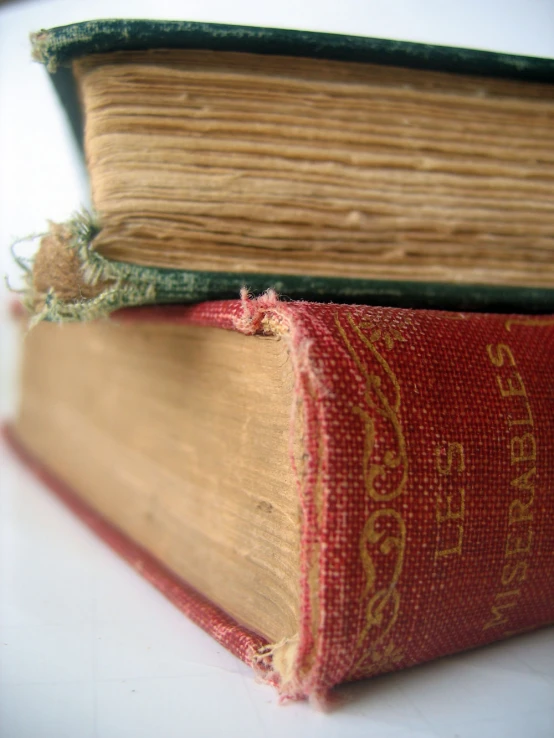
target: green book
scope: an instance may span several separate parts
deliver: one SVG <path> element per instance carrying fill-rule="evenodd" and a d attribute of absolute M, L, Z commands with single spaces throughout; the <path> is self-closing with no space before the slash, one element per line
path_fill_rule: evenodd
<path fill-rule="evenodd" d="M 28 302 L 38 319 L 87 319 L 135 304 L 184 302 L 235 297 L 243 287 L 255 294 L 271 288 L 287 298 L 445 309 L 544 312 L 554 309 L 554 60 L 342 35 L 176 21 L 99 20 L 34 33 L 33 56 L 46 65 L 82 147 L 90 173 L 94 213 L 80 213 L 45 236 L 34 263 L 28 265 Z"/>

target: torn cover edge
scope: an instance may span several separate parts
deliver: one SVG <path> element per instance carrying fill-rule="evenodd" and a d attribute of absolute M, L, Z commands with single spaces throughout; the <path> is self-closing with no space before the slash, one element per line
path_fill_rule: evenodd
<path fill-rule="evenodd" d="M 14 259 L 25 272 L 24 278 L 23 303 L 32 315 L 30 328 L 43 320 L 54 322 L 87 321 L 105 317 L 120 308 L 174 301 L 185 301 L 188 294 L 192 294 L 196 279 L 195 275 L 182 272 L 177 277 L 174 271 L 109 260 L 94 250 L 93 242 L 100 229 L 97 218 L 85 209 L 73 215 L 68 222 L 62 225 L 50 223 L 49 232 L 42 234 L 41 245 L 35 257 L 28 261 L 18 257 L 12 247 Z M 71 252 L 70 259 L 78 263 L 77 277 L 80 287 L 70 298 L 62 296 L 63 290 L 55 280 L 41 280 L 43 284 L 37 283 L 35 266 L 47 239 L 54 239 L 61 260 L 68 257 L 63 250 Z M 89 292 L 91 296 L 84 296 L 82 292 Z"/>

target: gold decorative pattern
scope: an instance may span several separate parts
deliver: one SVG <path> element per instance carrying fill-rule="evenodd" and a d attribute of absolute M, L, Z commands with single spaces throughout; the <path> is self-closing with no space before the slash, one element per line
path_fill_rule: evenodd
<path fill-rule="evenodd" d="M 404 521 L 397 511 L 388 508 L 376 510 L 365 524 L 360 542 L 360 555 L 366 579 L 363 596 L 368 597 L 374 590 L 376 577 L 375 560 L 380 560 L 380 556 L 394 557 L 393 572 L 388 586 L 373 593 L 367 604 L 365 625 L 358 638 L 358 646 L 362 645 L 371 628 L 379 627 L 381 631 L 380 640 L 386 636 L 394 624 L 398 616 L 400 595 L 396 587 L 402 570 L 406 543 L 406 529 Z M 381 559 L 380 564 L 386 563 Z"/>
<path fill-rule="evenodd" d="M 365 379 L 364 406 L 354 406 L 351 410 L 363 420 L 365 428 L 363 467 L 365 491 L 373 503 L 389 504 L 403 494 L 408 478 L 408 464 L 405 439 L 399 417 L 401 394 L 399 382 L 380 348 L 381 342 L 387 352 L 406 340 L 397 329 L 391 328 L 384 330 L 371 323 L 363 322 L 357 325 L 349 313 L 346 322 L 376 361 L 384 376 L 370 371 L 354 347 L 344 327 L 335 315 L 335 322 L 342 339 L 357 368 Z M 402 660 L 403 654 L 388 637 L 399 616 L 401 595 L 397 587 L 403 567 L 406 544 L 406 525 L 400 513 L 391 506 L 374 508 L 364 526 L 359 544 L 360 555 L 365 577 L 363 596 L 365 603 L 365 623 L 357 638 L 357 648 L 362 649 L 369 635 L 373 636 L 369 647 L 352 667 L 351 674 L 362 669 L 366 675 L 380 672 Z M 393 431 L 394 447 L 386 450 L 379 461 L 375 461 L 376 418 L 381 418 Z M 382 577 L 386 571 L 390 572 L 386 586 L 376 589 L 378 574 Z"/>
<path fill-rule="evenodd" d="M 554 318 L 545 318 L 537 317 L 535 318 L 520 317 L 516 318 L 512 318 L 508 319 L 505 323 L 505 329 L 509 332 L 511 332 L 511 327 L 514 325 L 528 326 L 539 327 L 545 327 L 550 325 L 554 325 Z"/>
<path fill-rule="evenodd" d="M 388 350 L 392 349 L 396 342 L 406 341 L 396 329 L 382 331 L 367 323 L 356 325 L 351 315 L 347 314 L 347 321 L 363 344 L 366 346 L 383 370 L 389 383 L 384 383 L 378 374 L 370 373 L 354 348 L 344 329 L 337 320 L 337 326 L 345 344 L 354 362 L 366 381 L 366 390 L 364 394 L 365 407 L 356 407 L 352 410 L 363 418 L 366 430 L 364 448 L 364 476 L 367 494 L 376 502 L 390 502 L 401 494 L 406 483 L 408 466 L 405 441 L 398 417 L 401 400 L 400 387 L 396 376 L 383 356 L 375 345 L 382 340 Z M 382 417 L 393 429 L 397 448 L 387 450 L 383 456 L 382 464 L 372 461 L 375 442 L 375 413 Z M 398 475 L 388 476 L 386 472 L 400 470 L 402 478 L 396 479 Z M 371 329 L 369 339 L 362 331 L 362 327 Z"/>
<path fill-rule="evenodd" d="M 366 659 L 367 663 L 364 667 L 364 676 L 369 677 L 377 674 L 394 670 L 397 664 L 403 660 L 404 656 L 403 650 L 395 645 L 393 641 L 389 641 L 384 647 L 377 644 L 373 646 L 370 652 L 371 657 L 370 661 L 365 655 L 356 666 L 356 670 Z"/>

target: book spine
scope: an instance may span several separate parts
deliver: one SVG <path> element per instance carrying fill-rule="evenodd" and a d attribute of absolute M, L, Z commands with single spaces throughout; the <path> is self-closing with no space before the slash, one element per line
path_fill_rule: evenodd
<path fill-rule="evenodd" d="M 307 458 L 300 483 L 305 515 L 304 539 L 303 628 L 296 667 L 304 693 L 323 693 L 334 684 L 399 669 L 532 629 L 554 620 L 554 390 L 552 371 L 554 356 L 554 319 L 301 304 L 284 311 L 294 311 L 292 338 Z"/>

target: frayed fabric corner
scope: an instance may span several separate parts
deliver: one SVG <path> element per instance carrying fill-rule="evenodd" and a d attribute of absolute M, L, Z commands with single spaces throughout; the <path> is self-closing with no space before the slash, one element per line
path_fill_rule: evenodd
<path fill-rule="evenodd" d="M 86 211 L 80 211 L 64 224 L 49 223 L 49 231 L 42 236 L 39 250 L 33 259 L 28 263 L 16 258 L 17 263 L 25 270 L 25 286 L 23 302 L 31 314 L 31 327 L 43 320 L 58 322 L 88 321 L 104 317 L 121 308 L 155 303 L 165 291 L 172 288 L 171 277 L 158 270 L 127 263 L 108 260 L 94 250 L 93 241 L 99 230 L 98 222 L 94 216 Z"/>

